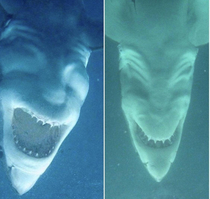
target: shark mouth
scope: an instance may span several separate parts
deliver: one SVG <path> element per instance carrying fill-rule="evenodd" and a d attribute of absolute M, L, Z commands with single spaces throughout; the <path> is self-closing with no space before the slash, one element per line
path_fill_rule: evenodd
<path fill-rule="evenodd" d="M 60 125 L 50 122 L 46 122 L 42 119 L 40 119 L 33 113 L 25 109 L 19 108 L 15 108 L 13 114 L 12 123 L 13 137 L 15 145 L 20 151 L 29 156 L 37 158 L 41 158 L 49 156 L 54 150 L 56 145 L 59 141 L 61 137 L 60 126 Z"/>
<path fill-rule="evenodd" d="M 175 130 L 174 134 L 168 138 L 166 139 L 152 139 L 152 138 L 147 136 L 139 126 L 137 124 L 137 131 L 138 137 L 141 141 L 145 145 L 152 148 L 163 148 L 171 146 L 174 143 L 175 139 L 177 130 Z"/>

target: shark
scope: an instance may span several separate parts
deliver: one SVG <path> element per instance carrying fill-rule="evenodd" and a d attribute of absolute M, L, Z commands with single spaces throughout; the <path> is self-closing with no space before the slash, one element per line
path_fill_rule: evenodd
<path fill-rule="evenodd" d="M 127 122 L 134 147 L 138 154 L 143 164 L 151 176 L 159 183 L 168 173 L 172 163 L 174 162 L 181 140 L 184 124 L 190 103 L 195 60 L 200 46 L 207 44 L 209 39 L 208 24 L 209 2 L 205 0 L 189 0 L 185 1 L 177 0 L 162 0 L 158 1 L 152 0 L 105 0 L 105 28 L 106 36 L 118 43 L 119 55 L 119 67 L 121 90 L 121 106 Z"/>
<path fill-rule="evenodd" d="M 39 0 L 35 1 L 25 0 L 0 0 L 0 61 L 1 75 L 0 88 L 1 110 L 3 122 L 2 131 L 1 157 L 4 152 L 6 170 L 12 185 L 17 192 L 21 195 L 29 191 L 50 165 L 57 153 L 62 143 L 77 123 L 80 113 L 81 108 L 87 95 L 89 87 L 89 78 L 87 72 L 87 64 L 92 51 L 103 48 L 103 27 L 102 22 L 92 20 L 86 14 L 84 4 L 82 0 L 59 0 L 45 1 Z"/>

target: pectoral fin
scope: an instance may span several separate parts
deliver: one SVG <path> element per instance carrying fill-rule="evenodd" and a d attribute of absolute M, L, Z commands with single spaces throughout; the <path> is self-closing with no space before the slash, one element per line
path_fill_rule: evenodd
<path fill-rule="evenodd" d="M 130 35 L 131 25 L 134 22 L 136 13 L 136 6 L 139 6 L 139 1 L 129 0 L 106 0 L 105 3 L 106 10 L 105 15 L 105 19 L 106 35 L 112 39 L 118 42 L 121 42 L 126 36 Z"/>
<path fill-rule="evenodd" d="M 1 5 L 8 14 L 16 14 L 23 5 L 24 4 L 23 0 L 0 0 L 0 3 Z"/>
<path fill-rule="evenodd" d="M 7 13 L 6 12 L 1 5 L 0 3 L 0 27 L 1 29 L 6 19 Z"/>
<path fill-rule="evenodd" d="M 103 23 L 99 21 L 94 21 L 90 19 L 87 19 L 85 27 L 86 30 L 84 31 L 86 32 L 88 45 L 93 51 L 98 49 L 102 49 L 103 47 Z"/>
<path fill-rule="evenodd" d="M 191 43 L 195 46 L 199 46 L 208 43 L 209 39 L 209 9 L 209 1 L 207 0 L 195 0 L 190 3 L 188 11 L 188 19 L 189 35 L 189 39 Z"/>

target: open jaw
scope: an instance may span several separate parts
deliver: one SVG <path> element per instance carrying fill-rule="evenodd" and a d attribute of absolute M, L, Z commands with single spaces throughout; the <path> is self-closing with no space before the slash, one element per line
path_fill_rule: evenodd
<path fill-rule="evenodd" d="M 32 157 L 37 158 L 41 158 L 48 157 L 54 150 L 61 137 L 61 126 L 59 123 L 48 121 L 44 121 L 46 120 L 40 118 L 32 112 L 26 109 L 22 108 L 15 108 L 13 114 L 12 120 L 13 140 L 16 147 L 19 150 L 25 154 Z"/>
<path fill-rule="evenodd" d="M 139 139 L 143 144 L 151 148 L 165 148 L 171 146 L 174 142 L 176 138 L 177 132 L 177 128 L 175 131 L 170 137 L 162 139 L 154 139 L 151 137 L 147 136 L 145 132 L 141 129 L 141 128 L 137 123 L 137 132 L 136 132 Z"/>
<path fill-rule="evenodd" d="M 131 132 L 134 143 L 134 145 L 139 155 L 142 162 L 148 171 L 151 176 L 158 182 L 160 182 L 166 175 L 175 159 L 180 142 L 181 138 L 183 122 L 183 120 L 180 120 L 175 130 L 169 134 L 168 133 L 168 138 L 167 136 L 163 137 L 162 134 L 154 136 L 150 136 L 139 127 L 136 122 L 134 128 Z"/>

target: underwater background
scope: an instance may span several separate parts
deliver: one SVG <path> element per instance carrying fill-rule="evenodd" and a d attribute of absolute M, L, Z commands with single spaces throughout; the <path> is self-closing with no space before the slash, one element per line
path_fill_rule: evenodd
<path fill-rule="evenodd" d="M 70 199 L 99 199 L 103 198 L 103 53 L 101 49 L 92 53 L 88 64 L 87 69 L 89 76 L 89 92 L 81 111 L 80 117 L 76 125 L 61 146 L 52 163 L 43 175 L 39 178 L 37 182 L 31 190 L 22 196 L 19 196 L 12 187 L 8 178 L 7 179 L 6 170 L 3 164 L 0 164 L 0 199 Z M 91 18 L 103 21 L 103 2 L 101 1 L 88 0 L 84 2 L 87 13 Z M 2 118 L 0 118 L 0 124 L 2 124 Z"/>
<path fill-rule="evenodd" d="M 173 162 L 169 171 L 165 178 L 159 184 L 152 178 L 146 170 L 132 144 L 128 129 L 121 107 L 121 99 L 120 86 L 118 52 L 117 44 L 106 37 L 105 48 L 105 86 L 106 90 L 105 95 L 105 163 L 105 183 L 106 187 L 105 191 L 106 199 L 209 199 L 209 175 L 208 171 L 209 167 L 209 92 L 209 46 L 207 45 L 201 47 L 199 51 L 195 65 L 191 102 L 185 122 L 181 142 L 175 161 Z"/>

